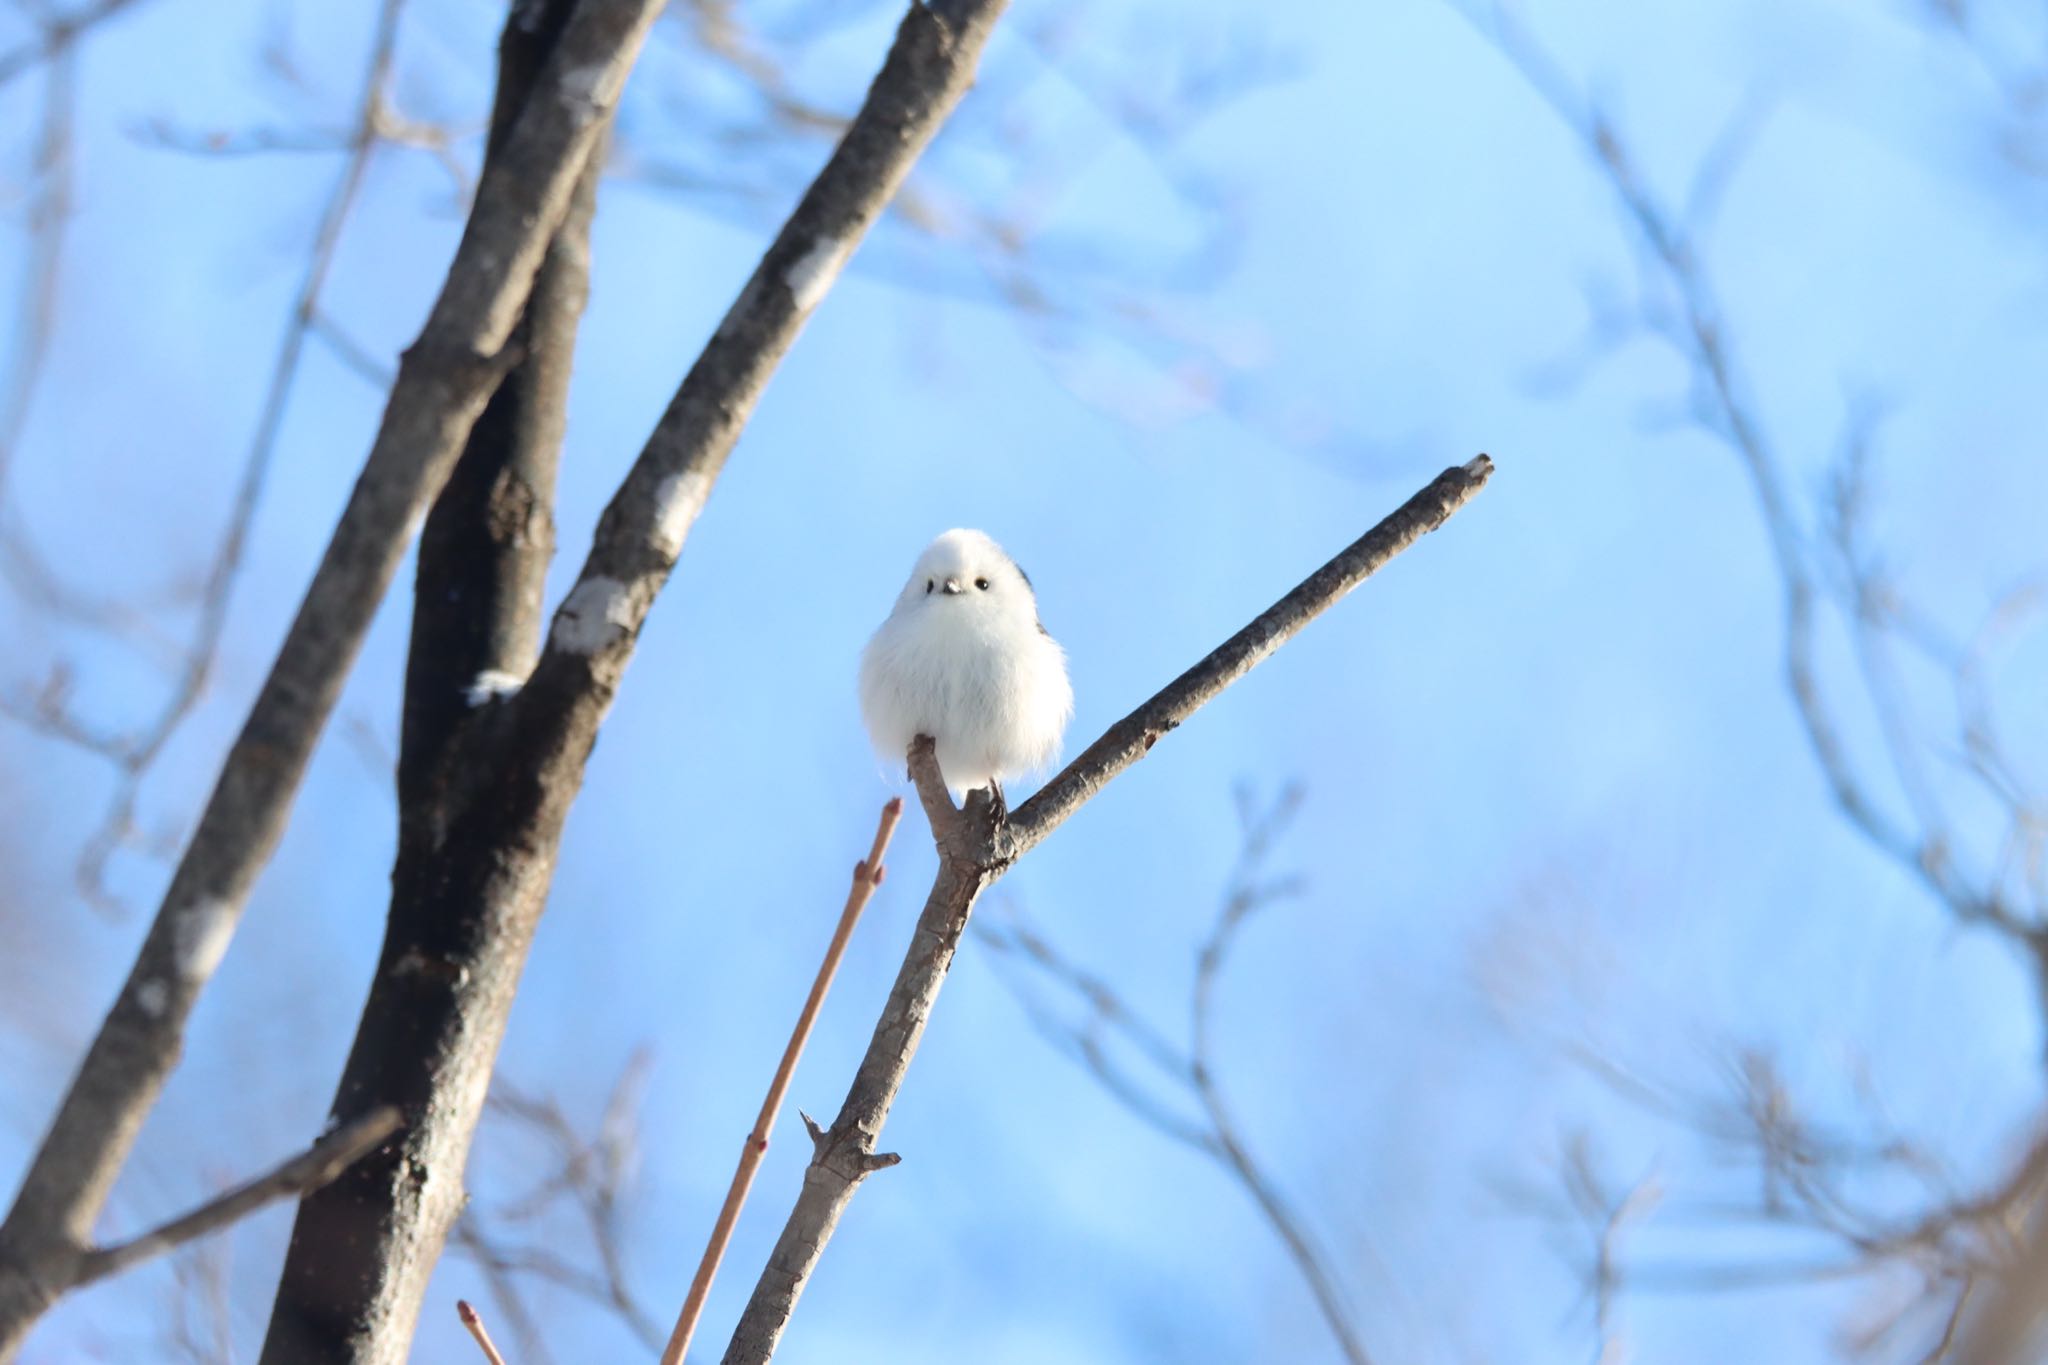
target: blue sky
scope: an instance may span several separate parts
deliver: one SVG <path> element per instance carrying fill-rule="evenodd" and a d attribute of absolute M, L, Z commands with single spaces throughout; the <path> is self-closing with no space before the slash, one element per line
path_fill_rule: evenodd
<path fill-rule="evenodd" d="M 922 544 L 949 525 L 985 527 L 1027 566 L 1074 670 L 1073 752 L 1446 466 L 1488 450 L 1500 471 L 1483 496 L 1120 778 L 1005 881 L 989 912 L 1020 914 L 1177 1032 L 1193 959 L 1237 850 L 1231 788 L 1302 782 L 1307 805 L 1274 860 L 1309 889 L 1249 928 L 1220 990 L 1219 1071 L 1252 1145 L 1331 1253 L 1369 1345 L 1389 1360 L 1588 1360 L 1592 1317 L 1569 1265 L 1503 1187 L 1550 1185 L 1564 1135 L 1589 1128 L 1619 1174 L 1667 1188 L 1645 1255 L 1781 1255 L 1784 1238 L 1704 1233 L 1686 1209 L 1754 1196 L 1754 1180 L 1596 1084 L 1562 1050 L 1580 1039 L 1679 1089 L 1711 1093 L 1730 1046 L 1765 1047 L 1822 1116 L 1853 1124 L 1859 1071 L 1896 1121 L 1982 1178 L 2020 1141 L 2039 1094 L 2039 1003 L 2003 949 L 1963 933 L 1836 816 L 1780 681 L 1780 593 L 1748 485 L 1721 443 L 1653 418 L 1684 393 L 1685 372 L 1658 343 L 1630 342 L 1560 391 L 1532 383 L 1588 326 L 1588 281 L 1633 279 L 1632 244 L 1577 143 L 1473 28 L 1437 2 L 1175 10 L 1101 0 L 1076 24 L 1124 79 L 1150 79 L 1152 46 L 1260 41 L 1288 71 L 1227 104 L 1159 159 L 1121 137 L 1014 31 L 1045 16 L 1020 2 L 976 92 L 1099 154 L 1044 207 L 1055 259 L 1106 241 L 1175 327 L 1233 355 L 1228 411 L 1141 401 L 1173 389 L 1125 330 L 1037 335 L 979 289 L 959 250 L 885 227 L 819 312 L 772 385 L 653 616 L 592 763 L 500 1066 L 590 1120 L 635 1048 L 653 1056 L 628 1233 L 634 1284 L 659 1317 L 672 1312 L 889 778 L 869 755 L 853 704 L 853 661 Z M 1767 102 L 1708 244 L 1736 352 L 1810 508 L 1853 394 L 1888 395 L 1873 525 L 1903 583 L 1960 631 L 2042 558 L 2043 190 L 1996 161 L 1997 91 L 1965 50 L 1894 9 L 1808 4 L 1529 6 L 1522 18 L 1625 128 L 1656 187 L 1672 197 L 1744 101 Z M 328 126 L 344 120 L 368 32 L 352 12 L 285 8 L 306 92 L 255 74 L 265 10 L 158 0 L 93 41 L 82 69 L 81 186 L 49 375 L 6 494 L 81 585 L 149 605 L 191 576 L 222 518 L 334 157 L 187 158 L 142 144 L 138 124 Z M 968 945 L 886 1135 L 906 1161 L 863 1187 L 787 1339 L 790 1362 L 1335 1360 L 1310 1299 L 1240 1188 L 1142 1127 L 1038 1037 L 983 951 Z M 377 947 L 392 839 L 387 776 L 339 731 L 329 739 L 106 1222 L 132 1230 L 302 1142 L 323 1114 Z M 619 178 L 606 185 L 564 466 L 556 591 L 667 395 L 756 259 L 775 211 L 695 202 Z M 0 1168 L 14 1170 L 125 967 L 167 866 L 136 852 L 115 865 L 129 917 L 99 918 L 70 890 L 69 859 L 109 790 L 103 767 L 54 743 L 0 729 L 19 960 L 38 962 L 0 1040 Z M 235 606 L 220 681 L 144 792 L 147 823 L 182 829 L 258 680 L 368 443 L 380 395 L 316 347 L 304 370 Z M 379 355 L 410 340 L 454 240 L 448 178 L 423 155 L 384 151 L 342 249 L 331 307 Z M 1863 1288 L 1630 1297 L 1621 1321 L 1640 1359 L 1820 1361 L 1884 1296 Z M 932 861 L 913 815 L 795 1082 L 791 1108 L 835 1109 L 913 920 Z M 400 106 L 473 121 L 487 96 L 493 6 L 417 5 L 400 39 Z M 147 714 L 161 674 L 1 600 L 11 686 L 73 658 L 82 702 L 111 723 Z M 30 1348 L 30 1360 L 146 1359 L 174 1289 L 145 1270 L 67 1302 Z M 794 1191 L 805 1145 L 790 1113 L 769 1156 L 700 1337 L 715 1355 Z M 844 106 L 877 61 L 892 14 L 844 6 L 795 67 L 803 88 Z M 406 616 L 402 593 L 382 613 L 341 716 L 393 748 Z M 1223 187 L 1233 206 L 1228 270 L 1198 291 L 1159 293 L 1149 275 L 1201 234 L 1176 178 Z M 289 1215 L 274 1210 L 232 1236 L 232 1328 L 245 1357 L 259 1338 Z M 1997 675 L 2016 760 L 2040 777 L 2048 639 L 2020 639 Z M 999 196 L 1020 174 L 966 127 L 931 159 L 930 184 Z M 564 1360 L 623 1349 L 617 1326 L 570 1298 L 540 1293 L 550 1346 Z M 418 1358 L 463 1359 L 452 1302 L 479 1281 L 451 1256 L 430 1293 Z M 664 151 L 692 137 L 638 85 L 627 133 Z M 518 1158 L 487 1128 L 472 1175 L 486 1197 Z M 31 109 L 28 79 L 0 94 L 11 125 Z"/>

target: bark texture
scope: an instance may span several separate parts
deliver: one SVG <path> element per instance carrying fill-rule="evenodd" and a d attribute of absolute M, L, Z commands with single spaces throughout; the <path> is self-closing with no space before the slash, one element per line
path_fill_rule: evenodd
<path fill-rule="evenodd" d="M 462 1201 L 462 1165 L 555 865 L 563 824 L 644 619 L 773 369 L 970 82 L 978 53 L 1002 5 L 912 5 L 860 111 L 689 372 L 599 523 L 591 553 L 554 619 L 540 658 L 517 691 L 472 707 L 460 695 L 488 668 L 519 676 L 533 655 L 533 623 L 526 614 L 545 555 L 515 544 L 546 512 L 534 461 L 515 452 L 554 441 L 518 409 L 507 414 L 514 437 L 488 458 L 476 455 L 486 424 L 437 508 L 424 541 L 401 763 L 401 843 L 387 940 L 333 1111 L 339 1121 L 380 1103 L 399 1105 L 409 1120 L 404 1143 L 374 1154 L 303 1207 L 263 1354 L 266 1365 L 306 1362 L 394 1365 L 405 1357 L 428 1276 Z M 537 313 L 533 325 L 537 358 L 553 335 Z"/>
<path fill-rule="evenodd" d="M 396 1106 L 412 1120 L 403 1135 L 303 1201 L 295 1224 L 262 1357 L 266 1361 L 399 1359 L 409 1342 L 429 1276 L 462 1205 L 461 1175 L 528 934 L 505 943 L 517 955 L 510 971 L 464 971 L 462 949 L 487 932 L 475 905 L 451 899 L 441 872 L 448 824 L 466 799 L 464 745 L 491 716 L 495 694 L 527 670 L 537 647 L 545 575 L 554 544 L 552 507 L 573 354 L 588 289 L 589 230 L 603 157 L 601 144 L 588 156 L 509 345 L 519 359 L 492 394 L 423 526 L 417 567 L 398 771 L 399 843 L 385 942 L 331 1112 L 337 1124 L 382 1106 Z M 574 0 L 541 0 L 514 10 L 503 31 L 486 169 L 507 155 L 511 134 L 576 6 Z"/>
<path fill-rule="evenodd" d="M 506 344 L 572 190 L 659 5 L 653 0 L 588 0 L 580 6 L 542 83 L 548 97 L 529 102 L 497 167 L 483 178 L 453 264 L 420 337 L 404 356 L 369 456 L 295 619 L 215 785 L 131 971 L 70 1087 L 0 1230 L 0 1361 L 10 1360 L 63 1281 L 54 1271 L 77 1255 L 180 1051 L 186 1018 L 228 944 L 256 875 L 275 849 L 311 753 L 404 550 L 410 527 L 447 477 L 474 421 L 506 367 Z"/>
<path fill-rule="evenodd" d="M 1153 745 L 1403 550 L 1448 519 L 1484 486 L 1493 468 L 1484 455 L 1446 472 L 1097 740 L 1005 821 L 980 790 L 971 792 L 964 808 L 953 807 L 927 737 L 919 736 L 909 752 L 910 771 L 930 823 L 940 865 L 906 955 L 841 1110 L 829 1129 L 813 1133 L 815 1152 L 796 1201 L 723 1356 L 724 1365 L 763 1365 L 771 1359 L 834 1230 L 865 1176 L 897 1159 L 876 1150 L 881 1128 L 899 1092 L 975 904 L 982 892 L 1106 784 L 1149 752 Z"/>

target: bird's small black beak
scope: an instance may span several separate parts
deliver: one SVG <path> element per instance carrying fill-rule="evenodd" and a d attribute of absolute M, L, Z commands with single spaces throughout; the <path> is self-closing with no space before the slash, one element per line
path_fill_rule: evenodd
<path fill-rule="evenodd" d="M 946 578 L 941 585 L 942 592 L 947 595 L 958 595 L 962 593 L 963 589 L 959 580 L 954 578 Z"/>

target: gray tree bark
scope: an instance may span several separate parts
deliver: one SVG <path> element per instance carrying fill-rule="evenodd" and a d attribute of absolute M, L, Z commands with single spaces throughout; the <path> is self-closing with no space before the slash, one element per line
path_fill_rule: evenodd
<path fill-rule="evenodd" d="M 429 1273 L 462 1201 L 461 1171 L 492 1066 L 553 874 L 563 825 L 642 623 L 776 364 L 971 81 L 975 60 L 1002 5 L 982 3 L 912 4 L 861 109 L 686 377 L 599 523 L 590 556 L 557 613 L 539 658 L 517 691 L 470 708 L 458 697 L 484 668 L 523 674 L 533 644 L 516 578 L 544 556 L 508 553 L 489 537 L 464 552 L 478 521 L 509 509 L 492 498 L 508 486 L 488 460 L 448 486 L 424 541 L 401 767 L 401 844 L 386 944 L 333 1110 L 339 1122 L 374 1104 L 398 1104 L 411 1124 L 402 1142 L 372 1156 L 304 1204 L 262 1358 L 273 1365 L 314 1361 L 393 1365 L 405 1357 Z M 500 624 L 465 644 L 460 612 L 443 611 L 451 589 L 501 607 Z"/>
<path fill-rule="evenodd" d="M 585 0 L 542 82 L 549 97 L 531 102 L 494 173 L 484 178 L 444 287 L 418 340 L 405 354 L 369 457 L 282 647 L 229 754 L 127 980 L 59 1107 L 0 1231 L 0 1362 L 13 1359 L 29 1329 L 63 1287 L 144 1121 L 180 1053 L 185 1021 L 233 935 L 251 886 L 279 840 L 314 745 L 404 550 L 411 526 L 446 478 L 479 412 L 507 366 L 506 344 L 577 179 L 659 5 L 652 0 Z"/>
<path fill-rule="evenodd" d="M 461 1178 L 501 1029 L 471 1025 L 488 1014 L 450 971 L 447 944 L 460 935 L 474 907 L 447 900 L 439 876 L 448 824 L 465 797 L 464 744 L 495 686 L 525 673 L 537 648 L 546 571 L 554 546 L 553 502 L 574 349 L 588 292 L 590 227 L 603 160 L 601 143 L 588 158 L 510 342 L 519 359 L 491 397 L 421 530 L 397 778 L 400 835 L 385 942 L 330 1115 L 338 1125 L 381 1106 L 395 1106 L 411 1118 L 402 1136 L 308 1196 L 299 1209 L 265 1341 L 264 1361 L 365 1360 L 411 1340 L 427 1280 L 463 1203 Z M 498 82 L 485 156 L 486 173 L 501 158 L 549 56 L 561 41 L 577 0 L 538 0 L 511 10 L 500 41 Z M 501 973 L 490 980 L 509 999 L 512 982 Z"/>

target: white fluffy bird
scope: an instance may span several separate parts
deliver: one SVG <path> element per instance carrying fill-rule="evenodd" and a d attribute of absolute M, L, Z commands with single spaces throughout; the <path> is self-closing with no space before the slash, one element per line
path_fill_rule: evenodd
<path fill-rule="evenodd" d="M 938 536 L 923 552 L 891 612 L 863 651 L 859 682 L 861 710 L 872 741 L 883 759 L 902 762 L 915 735 L 932 736 L 941 773 L 956 796 L 977 787 L 991 787 L 1000 803 L 1002 780 L 1047 767 L 1057 754 L 1073 701 L 1063 652 L 1039 621 L 1034 592 L 1026 575 L 989 536 L 977 530 L 955 529 Z"/>

